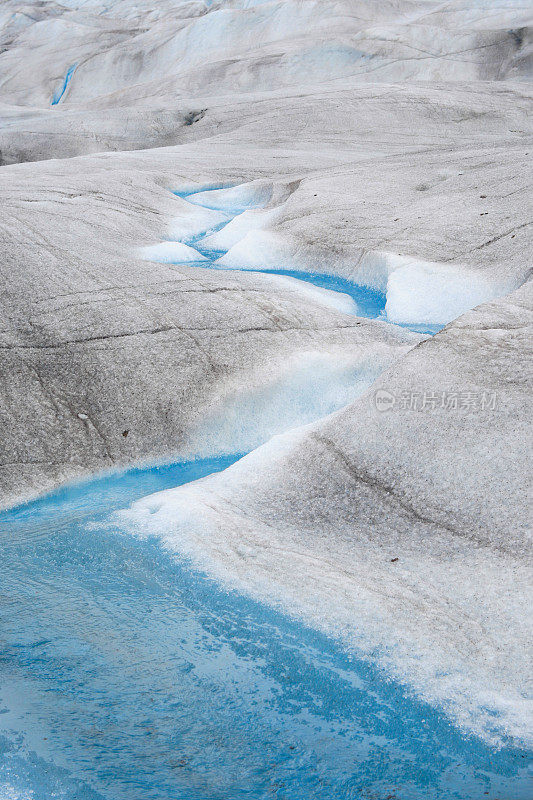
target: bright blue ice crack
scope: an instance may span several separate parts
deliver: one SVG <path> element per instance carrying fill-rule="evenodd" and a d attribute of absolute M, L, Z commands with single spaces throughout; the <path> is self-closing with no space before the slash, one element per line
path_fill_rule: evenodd
<path fill-rule="evenodd" d="M 77 63 L 75 63 L 69 67 L 63 81 L 61 88 L 56 91 L 53 96 L 51 101 L 51 105 L 57 105 L 60 101 L 65 93 L 70 82 L 74 72 L 77 66 Z"/>

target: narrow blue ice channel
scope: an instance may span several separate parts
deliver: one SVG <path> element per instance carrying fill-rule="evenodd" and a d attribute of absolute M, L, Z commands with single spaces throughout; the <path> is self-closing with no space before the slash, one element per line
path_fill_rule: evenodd
<path fill-rule="evenodd" d="M 0 514 L 1 577 L 0 602 L 0 800 L 340 800 L 524 800 L 531 798 L 526 752 L 510 745 L 498 750 L 459 732 L 442 713 L 418 701 L 370 664 L 323 635 L 281 613 L 221 587 L 180 558 L 163 549 L 157 539 L 138 539 L 122 529 L 114 512 L 151 493 L 190 482 L 226 468 L 240 456 L 235 455 L 135 470 L 60 489 L 44 498 Z M 312 275 L 313 284 L 352 295 L 366 316 L 379 316 L 384 298 L 333 276 Z M 278 272 L 302 279 L 302 273 Z"/>
<path fill-rule="evenodd" d="M 246 272 L 260 272 L 264 274 L 269 274 L 285 276 L 310 283 L 317 287 L 345 294 L 352 298 L 357 306 L 357 316 L 373 319 L 385 319 L 386 294 L 367 286 L 359 285 L 347 279 L 334 275 L 284 269 L 247 269 Z M 414 332 L 423 334 L 432 335 L 442 329 L 443 325 L 417 324 L 404 324 L 394 323 L 401 327 L 405 327 Z M 195 246 L 198 251 L 204 254 L 200 245 Z M 217 267 L 212 268 L 232 270 L 228 267 Z"/>
<path fill-rule="evenodd" d="M 415 700 L 373 668 L 322 635 L 235 592 L 229 593 L 161 548 L 156 540 L 138 540 L 112 524 L 111 512 L 149 493 L 186 482 L 229 466 L 235 456 L 132 471 L 72 487 L 0 515 L 0 539 L 3 555 L 0 601 L 0 797 L 12 800 L 257 800 L 355 800 L 512 800 L 530 798 L 526 774 L 526 753 L 516 749 L 492 750 L 477 739 L 463 737 L 441 714 Z"/>
<path fill-rule="evenodd" d="M 67 89 L 71 79 L 77 66 L 77 62 L 69 67 L 65 76 L 62 84 L 59 89 L 55 91 L 52 97 L 51 105 L 57 105 L 60 101 L 65 93 Z"/>
<path fill-rule="evenodd" d="M 367 286 L 359 285 L 347 279 L 334 275 L 284 269 L 263 269 L 261 270 L 247 270 L 290 277 L 310 283 L 320 288 L 338 292 L 348 295 L 354 300 L 357 306 L 357 315 L 364 318 L 377 319 L 385 319 L 386 294 Z M 433 335 L 442 329 L 443 325 L 394 323 L 401 327 L 405 327 L 414 332 L 424 334 Z"/>
<path fill-rule="evenodd" d="M 213 249 L 203 243 L 209 236 L 221 230 L 234 218 L 253 206 L 245 203 L 224 206 L 221 210 L 228 215 L 227 220 L 184 240 L 185 243 L 195 248 L 207 261 L 200 261 L 195 265 L 201 268 L 235 271 L 242 271 L 285 276 L 314 285 L 314 286 L 347 295 L 353 299 L 357 306 L 357 316 L 373 319 L 386 319 L 385 308 L 387 298 L 385 292 L 373 288 L 333 274 L 321 273 L 290 269 L 281 266 L 277 268 L 241 268 L 218 264 L 216 260 L 225 255 L 226 251 Z M 172 193 L 192 204 L 210 208 L 218 208 L 219 206 L 211 204 L 205 193 L 235 188 L 227 184 L 212 184 L 203 187 L 201 191 L 197 190 L 176 191 Z M 420 324 L 394 323 L 420 334 L 433 335 L 443 328 L 443 324 L 420 323 Z"/>

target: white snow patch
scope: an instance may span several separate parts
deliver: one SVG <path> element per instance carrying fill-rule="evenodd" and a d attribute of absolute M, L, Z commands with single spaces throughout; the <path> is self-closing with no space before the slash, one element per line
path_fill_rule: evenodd
<path fill-rule="evenodd" d="M 385 312 L 388 320 L 394 323 L 422 323 L 439 324 L 448 323 L 473 307 L 507 293 L 510 289 L 490 281 L 478 272 L 463 268 L 425 262 L 417 262 L 413 262 L 392 272 L 387 283 L 387 297 Z"/>
<path fill-rule="evenodd" d="M 146 260 L 164 263 L 185 263 L 203 261 L 208 259 L 193 248 L 180 242 L 168 241 L 138 249 L 138 253 L 140 257 Z"/>

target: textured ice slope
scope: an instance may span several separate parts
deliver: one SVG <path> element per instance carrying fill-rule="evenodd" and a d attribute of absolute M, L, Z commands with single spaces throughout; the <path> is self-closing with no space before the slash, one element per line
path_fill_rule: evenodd
<path fill-rule="evenodd" d="M 523 377 L 501 397 L 497 387 L 510 379 L 509 366 L 486 367 L 484 385 L 470 383 L 461 389 L 461 371 L 472 371 L 468 338 L 463 343 L 463 356 L 457 371 L 451 326 L 423 373 L 435 388 L 405 386 L 411 364 L 409 355 L 398 364 L 399 380 L 387 372 L 360 401 L 330 419 L 274 439 L 218 476 L 141 500 L 122 516 L 134 534 L 157 535 L 173 551 L 185 555 L 231 587 L 245 589 L 261 601 L 278 604 L 377 659 L 402 682 L 447 711 L 460 726 L 498 744 L 512 738 L 531 745 L 533 738 L 528 721 L 532 709 L 522 690 L 528 662 L 527 645 L 531 631 L 524 625 L 521 597 L 527 593 L 528 571 L 522 561 L 527 552 L 527 449 L 502 411 L 501 403 L 523 403 L 522 419 L 527 420 L 528 336 L 498 337 L 501 351 L 521 347 Z M 451 319 L 470 307 L 506 290 L 468 269 L 369 252 L 355 275 L 385 296 L 383 311 L 390 322 L 431 324 Z M 241 398 L 201 424 L 207 441 L 217 442 L 221 452 L 249 450 L 289 423 L 279 411 L 275 397 L 261 391 L 261 399 L 241 390 Z M 328 384 L 342 403 L 341 381 L 315 360 L 309 363 L 308 391 L 293 364 L 288 367 L 293 380 L 283 379 L 295 423 L 327 414 Z M 263 187 L 251 185 L 183 195 L 186 202 L 212 204 L 238 215 L 244 203 L 261 205 Z M 245 244 L 251 235 L 242 230 L 242 262 L 237 266 L 228 253 L 210 264 L 218 269 L 272 269 L 277 250 L 265 238 L 263 262 Z M 478 474 L 489 436 L 508 445 L 510 457 Z M 467 437 L 468 451 L 458 466 L 437 441 L 442 434 Z M 359 395 L 373 380 L 360 366 L 345 381 Z M 503 467 L 515 491 L 512 505 L 499 474 Z M 295 271 L 295 282 L 319 280 L 321 276 Z M 424 587 L 423 602 L 413 600 L 411 587 Z M 452 512 L 453 525 L 442 519 L 441 502 Z M 391 453 L 393 469 L 402 464 L 401 476 L 389 478 Z M 482 509 L 477 503 L 481 491 L 491 492 Z M 461 619 L 460 638 L 447 633 Z M 528 296 L 525 288 L 516 293 L 516 303 Z M 500 653 L 487 649 L 487 638 L 495 644 Z M 316 396 L 322 401 L 322 414 L 317 413 Z M 470 583 L 473 572 L 478 573 L 475 587 Z M 202 251 L 204 238 L 194 240 Z"/>
<path fill-rule="evenodd" d="M 528 364 L 531 357 L 531 332 L 522 328 L 524 290 L 504 302 L 483 307 L 414 350 L 386 373 L 355 403 L 324 421 L 274 439 L 218 476 L 141 500 L 126 514 L 132 533 L 155 534 L 172 550 L 185 554 L 228 585 L 243 588 L 260 600 L 276 603 L 377 659 L 401 681 L 415 688 L 418 694 L 446 710 L 461 727 L 498 743 L 510 737 L 532 745 L 531 707 L 525 690 L 531 632 L 523 604 L 529 587 L 528 438 L 523 436 L 530 410 Z M 381 392 L 396 402 L 382 410 L 375 402 Z M 483 392 L 495 401 L 482 406 Z M 443 392 L 448 406 L 441 407 Z"/>
<path fill-rule="evenodd" d="M 218 224 L 219 213 L 195 206 L 198 220 L 182 210 L 188 203 L 159 184 L 188 186 L 189 180 L 145 163 L 137 169 L 126 163 L 116 172 L 97 158 L 6 167 L 4 173 L 3 276 L 7 301 L 0 350 L 2 365 L 2 472 L 3 502 L 91 471 L 120 467 L 134 461 L 200 454 L 207 455 L 221 445 L 207 440 L 201 430 L 203 418 L 217 413 L 242 392 L 278 394 L 277 413 L 282 420 L 295 396 L 282 390 L 291 365 L 296 371 L 294 389 L 303 382 L 311 390 L 310 360 L 325 366 L 325 375 L 336 375 L 349 390 L 348 377 L 358 364 L 369 364 L 369 377 L 416 344 L 420 338 L 380 323 L 348 316 L 316 293 L 298 290 L 289 282 L 177 264 L 149 262 L 135 256 L 142 246 L 159 248 L 170 230 L 196 236 L 200 225 Z M 179 244 L 181 263 L 185 245 Z"/>
<path fill-rule="evenodd" d="M 267 119 L 285 106 L 285 115 L 308 93 L 307 106 L 324 90 L 323 105 L 339 108 L 334 93 L 356 85 L 408 84 L 421 81 L 450 82 L 463 89 L 465 82 L 506 81 L 520 97 L 523 83 L 531 71 L 529 34 L 530 10 L 524 2 L 448 2 L 415 2 L 385 3 L 342 0 L 273 0 L 264 3 L 230 2 L 114 3 L 108 7 L 98 2 L 59 4 L 30 2 L 22 8 L 17 0 L 6 0 L 0 23 L 1 102 L 6 105 L 0 130 L 0 148 L 5 162 L 21 160 L 176 144 L 236 129 L 244 120 Z M 460 126 L 469 118 L 454 114 L 453 123 Z M 512 123 L 507 126 L 515 136 L 521 126 Z"/>

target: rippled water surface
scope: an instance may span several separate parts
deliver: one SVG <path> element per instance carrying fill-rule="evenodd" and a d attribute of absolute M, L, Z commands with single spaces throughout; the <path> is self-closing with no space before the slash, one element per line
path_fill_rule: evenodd
<path fill-rule="evenodd" d="M 0 601 L 0 798 L 27 800 L 97 800 L 225 800 L 281 798 L 288 800 L 398 799 L 519 800 L 530 797 L 525 777 L 526 753 L 511 749 L 493 751 L 477 740 L 464 738 L 440 714 L 417 702 L 366 664 L 323 636 L 263 606 L 222 589 L 161 549 L 156 541 L 137 540 L 110 524 L 111 511 L 153 491 L 182 483 L 227 466 L 234 459 L 226 458 L 131 472 L 72 487 L 1 516 L 2 578 Z"/>

